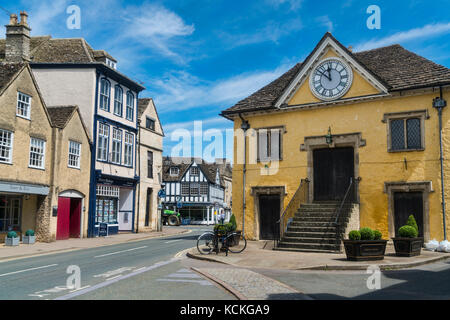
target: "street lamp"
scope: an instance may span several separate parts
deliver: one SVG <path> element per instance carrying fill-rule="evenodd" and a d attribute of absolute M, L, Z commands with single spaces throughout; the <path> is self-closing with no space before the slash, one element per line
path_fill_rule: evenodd
<path fill-rule="evenodd" d="M 329 146 L 330 145 L 333 143 L 333 137 L 331 131 L 331 127 L 329 127 L 328 134 L 326 136 L 326 142 Z"/>
<path fill-rule="evenodd" d="M 446 208 L 445 197 L 444 172 L 443 165 L 444 167 L 443 158 L 443 152 L 442 129 L 442 113 L 443 109 L 447 106 L 447 102 L 443 99 L 442 90 L 442 86 L 440 89 L 440 97 L 433 99 L 433 107 L 438 111 L 439 123 L 440 148 L 440 154 L 441 176 L 441 189 L 442 204 L 443 220 L 443 224 L 444 240 L 448 239 L 447 238 L 446 221 L 446 211 L 445 206 Z"/>

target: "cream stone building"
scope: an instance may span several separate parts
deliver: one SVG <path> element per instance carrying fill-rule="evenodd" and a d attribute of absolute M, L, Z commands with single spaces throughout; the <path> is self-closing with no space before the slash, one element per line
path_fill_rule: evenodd
<path fill-rule="evenodd" d="M 2 62 L 0 66 L 0 111 L 2 115 L 0 119 L 0 239 L 4 240 L 7 231 L 16 231 L 20 235 L 30 229 L 35 230 L 38 241 L 51 241 L 58 238 L 81 237 L 85 233 L 84 214 L 88 202 L 86 198 L 89 190 L 89 177 L 90 143 L 77 108 L 71 107 L 47 108 L 42 98 L 28 63 L 16 63 Z M 58 205 L 65 199 L 69 199 L 69 207 Z"/>
<path fill-rule="evenodd" d="M 151 98 L 139 99 L 138 108 L 138 121 L 139 125 L 138 138 L 138 161 L 137 166 L 139 171 L 140 183 L 138 186 L 138 196 L 136 200 L 137 213 L 136 226 L 136 232 L 142 232 L 158 230 L 158 194 L 161 188 L 162 180 L 162 162 L 163 142 L 164 132 L 154 103 Z"/>

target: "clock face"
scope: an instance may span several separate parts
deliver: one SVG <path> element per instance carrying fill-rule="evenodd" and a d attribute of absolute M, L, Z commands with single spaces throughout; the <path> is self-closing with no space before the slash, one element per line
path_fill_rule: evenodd
<path fill-rule="evenodd" d="M 344 62 L 337 58 L 329 58 L 322 61 L 314 68 L 310 77 L 310 87 L 313 94 L 318 98 L 322 100 L 328 101 L 337 99 L 341 97 L 346 93 L 347 93 L 352 83 L 353 77 L 352 69 Z"/>

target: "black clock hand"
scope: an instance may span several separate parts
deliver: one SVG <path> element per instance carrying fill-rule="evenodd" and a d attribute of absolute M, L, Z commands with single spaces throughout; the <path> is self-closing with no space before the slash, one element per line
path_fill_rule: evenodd
<path fill-rule="evenodd" d="M 328 66 L 328 71 L 327 69 L 329 76 L 328 78 L 330 82 L 332 80 L 331 77 L 331 68 L 332 67 Z"/>
<path fill-rule="evenodd" d="M 331 77 L 326 75 L 324 72 L 319 72 L 321 71 L 317 70 L 318 73 L 324 76 L 330 81 L 331 81 Z"/>

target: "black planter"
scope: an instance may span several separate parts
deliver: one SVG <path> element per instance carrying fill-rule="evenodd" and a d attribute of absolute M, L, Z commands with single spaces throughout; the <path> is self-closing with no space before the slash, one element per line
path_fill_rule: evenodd
<path fill-rule="evenodd" d="M 364 261 L 379 260 L 383 260 L 384 258 L 387 242 L 387 240 L 360 240 L 356 241 L 350 240 L 343 240 L 345 251 L 347 256 L 347 260 L 356 261 Z"/>
<path fill-rule="evenodd" d="M 421 254 L 421 250 L 424 242 L 424 238 L 392 238 L 394 245 L 396 253 L 396 256 L 405 257 L 410 257 L 417 256 Z"/>

